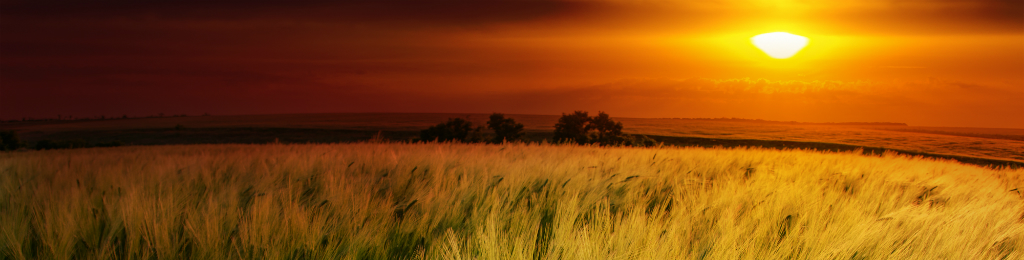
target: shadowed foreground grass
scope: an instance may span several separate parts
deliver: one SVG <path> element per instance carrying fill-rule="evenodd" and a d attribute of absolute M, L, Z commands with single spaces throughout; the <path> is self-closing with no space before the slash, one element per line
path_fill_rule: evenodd
<path fill-rule="evenodd" d="M 1024 189 L 1024 170 L 995 170 L 947 162 L 895 156 L 871 157 L 854 154 L 746 149 L 661 148 L 653 149 L 538 145 L 398 144 L 365 143 L 325 145 L 203 145 L 103 148 L 2 153 L 0 162 L 0 259 L 583 259 L 1024 259 L 1024 204 L 1019 190 Z"/>

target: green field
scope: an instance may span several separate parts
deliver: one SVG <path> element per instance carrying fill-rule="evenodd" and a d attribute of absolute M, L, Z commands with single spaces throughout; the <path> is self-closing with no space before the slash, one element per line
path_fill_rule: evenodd
<path fill-rule="evenodd" d="M 0 153 L 0 259 L 1024 259 L 1024 169 L 996 169 L 890 154 L 882 156 L 791 150 L 677 148 L 624 148 L 523 144 L 354 143 L 350 144 L 288 144 L 137 146 Z"/>

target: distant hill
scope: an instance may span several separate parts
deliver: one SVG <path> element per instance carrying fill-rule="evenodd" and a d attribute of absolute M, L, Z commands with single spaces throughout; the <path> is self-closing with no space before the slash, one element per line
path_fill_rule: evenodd
<path fill-rule="evenodd" d="M 29 147 L 36 147 L 41 142 L 87 144 L 93 146 L 114 143 L 129 145 L 201 144 L 239 143 L 329 143 L 362 141 L 377 136 L 396 141 L 411 141 L 419 136 L 419 131 L 452 118 L 463 118 L 478 126 L 484 125 L 490 114 L 452 113 L 339 113 L 335 114 L 297 114 L 153 117 L 145 118 L 0 122 L 0 130 L 14 130 Z M 898 150 L 905 154 L 968 157 L 1024 162 L 1024 129 L 926 127 L 908 126 L 902 123 L 871 122 L 812 123 L 730 118 L 625 118 L 612 115 L 612 119 L 622 122 L 626 134 L 645 135 L 668 144 L 729 147 L 742 146 L 837 150 L 863 149 L 867 151 Z M 506 114 L 510 118 L 525 125 L 526 140 L 536 142 L 549 140 L 560 115 L 536 115 Z"/>
<path fill-rule="evenodd" d="M 825 122 L 821 123 L 809 122 L 787 121 L 777 121 L 758 119 L 730 118 L 658 118 L 661 119 L 694 120 L 714 121 L 733 122 L 763 123 L 764 124 L 778 124 L 801 125 L 854 125 L 877 126 L 909 126 L 905 123 L 883 122 Z"/>

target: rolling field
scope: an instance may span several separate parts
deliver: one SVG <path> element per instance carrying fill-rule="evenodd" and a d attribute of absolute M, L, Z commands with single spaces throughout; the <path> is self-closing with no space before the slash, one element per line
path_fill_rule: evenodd
<path fill-rule="evenodd" d="M 352 143 L 348 144 L 298 144 L 139 146 L 0 153 L 0 259 L 1020 259 L 1024 257 L 1024 169 L 995 169 L 889 154 L 882 156 L 790 150 L 677 148 L 624 148 L 523 144 Z"/>
<path fill-rule="evenodd" d="M 117 141 L 127 144 L 144 145 L 177 144 L 248 143 L 327 143 L 365 141 L 379 132 L 386 138 L 393 140 L 410 140 L 417 137 L 419 131 L 453 117 L 465 118 L 477 125 L 484 125 L 488 115 L 483 114 L 299 114 L 277 115 L 203 116 L 102 120 L 13 122 L 0 123 L 0 130 L 15 130 L 30 144 L 43 139 L 58 140 L 82 140 L 95 143 Z M 858 147 L 896 150 L 913 154 L 980 158 L 992 160 L 1010 161 L 1012 165 L 1024 165 L 1024 129 L 960 128 L 860 124 L 816 124 L 746 120 L 667 119 L 639 118 L 612 118 L 623 123 L 625 133 L 646 135 L 669 144 L 685 146 L 756 146 L 782 148 L 810 148 L 822 150 L 850 150 Z M 551 138 L 558 115 L 508 115 L 524 125 L 528 141 L 538 141 Z"/>

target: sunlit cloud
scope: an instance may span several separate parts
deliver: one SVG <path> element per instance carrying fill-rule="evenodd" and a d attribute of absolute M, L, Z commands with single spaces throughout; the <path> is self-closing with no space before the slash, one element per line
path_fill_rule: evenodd
<path fill-rule="evenodd" d="M 611 110 L 633 117 L 741 117 L 796 120 L 822 120 L 829 111 L 841 120 L 918 122 L 936 125 L 1012 126 L 1023 120 L 1010 120 L 1019 113 L 1024 55 L 1024 1 L 743 1 L 428 1 L 392 0 L 388 1 L 297 1 L 286 6 L 259 1 L 242 4 L 216 1 L 137 2 L 133 1 L 70 2 L 50 1 L 5 1 L 0 4 L 0 50 L 1 118 L 48 117 L 73 112 L 86 115 L 178 113 L 375 112 L 514 112 L 556 114 L 574 109 Z M 811 42 L 792 58 L 775 61 L 750 44 L 750 36 L 781 30 L 808 37 Z M 939 114 L 961 115 L 942 123 Z M 904 112 L 922 117 L 891 118 Z M 624 80 L 620 79 L 687 79 L 683 80 Z M 870 113 L 890 119 L 870 119 Z M 821 115 L 807 116 L 809 109 Z"/>
<path fill-rule="evenodd" d="M 780 81 L 744 78 L 734 79 L 709 79 L 695 78 L 682 80 L 633 80 L 571 89 L 524 93 L 517 100 L 524 102 L 551 104 L 547 109 L 568 111 L 578 109 L 602 110 L 629 117 L 736 117 L 791 121 L 829 122 L 852 121 L 884 121 L 933 126 L 956 125 L 983 125 L 991 127 L 1023 127 L 1024 116 L 1007 112 L 1024 110 L 1024 104 L 1013 101 L 1024 95 L 1024 90 L 1011 85 L 985 85 L 941 80 L 899 81 Z"/>

